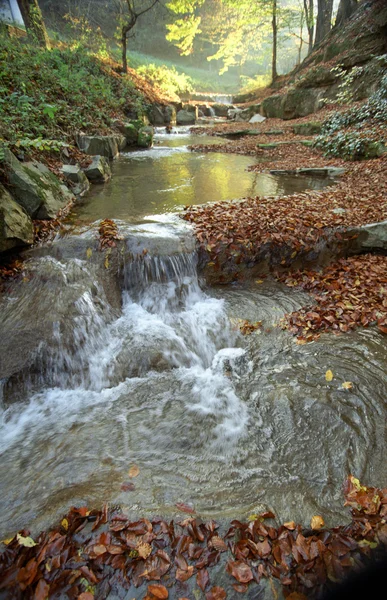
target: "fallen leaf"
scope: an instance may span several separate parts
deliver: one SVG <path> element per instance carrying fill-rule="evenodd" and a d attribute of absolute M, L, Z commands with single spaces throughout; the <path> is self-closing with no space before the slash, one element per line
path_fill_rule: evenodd
<path fill-rule="evenodd" d="M 311 528 L 314 530 L 320 530 L 325 525 L 324 520 L 321 516 L 317 515 L 316 515 L 312 517 L 311 522 Z"/>
<path fill-rule="evenodd" d="M 33 598 L 33 600 L 46 600 L 49 596 L 50 585 L 43 579 L 40 579 L 36 587 L 35 592 Z"/>
<path fill-rule="evenodd" d="M 229 549 L 223 539 L 218 536 L 213 536 L 211 539 L 211 543 L 214 549 L 215 549 L 220 552 L 225 552 Z"/>
<path fill-rule="evenodd" d="M 342 383 L 342 388 L 346 390 L 349 390 L 353 388 L 353 383 L 348 381 Z"/>
<path fill-rule="evenodd" d="M 87 248 L 86 255 L 88 260 L 89 259 L 90 259 L 92 255 L 93 252 L 91 248 Z"/>
<path fill-rule="evenodd" d="M 330 369 L 326 371 L 325 378 L 327 382 L 331 382 L 332 381 L 334 377 L 333 373 Z"/>
<path fill-rule="evenodd" d="M 193 514 L 196 512 L 193 506 L 183 503 L 176 503 L 175 505 L 178 510 L 179 510 L 186 513 Z"/>
<path fill-rule="evenodd" d="M 159 599 L 163 600 L 167 599 L 169 595 L 168 591 L 163 585 L 159 584 L 151 584 L 153 585 L 148 585 L 147 591 L 155 597 Z"/>
<path fill-rule="evenodd" d="M 138 476 L 140 472 L 140 470 L 138 466 L 136 465 L 134 465 L 130 467 L 128 474 L 130 478 L 134 478 Z"/>
<path fill-rule="evenodd" d="M 78 600 L 93 600 L 94 598 L 94 594 L 90 593 L 92 592 L 87 591 L 82 593 L 78 596 Z"/>
<path fill-rule="evenodd" d="M 253 575 L 251 569 L 245 562 L 239 560 L 237 561 L 228 561 L 226 569 L 239 583 L 247 583 L 253 579 Z"/>
<path fill-rule="evenodd" d="M 139 556 L 144 559 L 148 558 L 152 552 L 152 548 L 150 544 L 142 542 L 141 542 L 137 545 L 136 549 L 138 553 Z"/>
<path fill-rule="evenodd" d="M 68 531 L 69 525 L 69 523 L 67 519 L 65 518 L 61 521 L 61 525 L 65 531 Z"/>
<path fill-rule="evenodd" d="M 135 485 L 131 482 L 123 482 L 121 485 L 121 490 L 124 491 L 134 491 L 135 489 Z"/>
<path fill-rule="evenodd" d="M 204 592 L 206 588 L 210 581 L 209 576 L 207 569 L 202 569 L 198 571 L 196 579 L 197 584 L 200 589 Z"/>
<path fill-rule="evenodd" d="M 17 534 L 17 541 L 18 541 L 20 545 L 30 548 L 35 546 L 37 545 L 31 537 L 24 537 L 19 534 Z"/>
<path fill-rule="evenodd" d="M 225 592 L 224 588 L 216 586 L 206 593 L 206 600 L 225 600 L 227 596 L 226 592 Z"/>

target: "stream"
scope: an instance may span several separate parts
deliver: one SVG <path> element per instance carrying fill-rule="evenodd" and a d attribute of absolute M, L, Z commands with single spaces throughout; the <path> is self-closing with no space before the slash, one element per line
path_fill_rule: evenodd
<path fill-rule="evenodd" d="M 158 130 L 154 149 L 126 153 L 114 162 L 112 182 L 97 187 L 76 207 L 69 220 L 70 233 L 56 239 L 52 246 L 31 253 L 23 282 L 11 285 L 0 301 L 0 400 L 3 393 L 0 421 L 1 538 L 29 525 L 33 533 L 51 524 L 73 505 L 101 506 L 104 501 L 120 505 L 132 516 L 177 516 L 176 503 L 191 503 L 199 515 L 225 521 L 270 508 L 281 521 L 295 520 L 307 525 L 314 514 L 323 514 L 328 526 L 348 521 L 348 510 L 343 508 L 342 484 L 350 472 L 367 484 L 386 485 L 385 455 L 386 451 L 387 337 L 372 329 L 336 336 L 325 334 L 316 342 L 298 346 L 290 335 L 275 326 L 283 314 L 309 303 L 309 295 L 269 280 L 208 288 L 200 278 L 190 227 L 174 214 L 187 204 L 224 200 L 250 195 L 282 195 L 310 188 L 319 189 L 333 181 L 263 175 L 244 171 L 255 159 L 236 155 L 190 153 L 187 144 L 219 142 L 216 138 L 191 135 L 184 129 L 172 136 Z M 86 259 L 86 250 L 96 239 L 97 220 L 116 218 L 134 257 L 126 261 L 115 297 L 112 281 L 105 281 L 96 255 Z M 238 318 L 263 322 L 262 329 L 244 338 L 238 331 Z M 120 489 L 134 463 L 139 469 L 132 492 Z M 335 374 L 332 383 L 324 379 L 328 368 Z M 352 381 L 353 390 L 343 390 L 343 381 Z"/>

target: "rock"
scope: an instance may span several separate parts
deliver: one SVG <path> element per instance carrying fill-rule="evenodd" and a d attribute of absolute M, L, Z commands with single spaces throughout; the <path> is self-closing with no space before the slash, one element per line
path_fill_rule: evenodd
<path fill-rule="evenodd" d="M 164 108 L 164 107 L 160 105 L 155 104 L 151 106 L 150 115 L 150 122 L 154 125 L 162 125 L 165 123 Z"/>
<path fill-rule="evenodd" d="M 224 104 L 215 103 L 212 106 L 216 116 L 225 117 L 229 116 L 228 115 L 228 111 L 232 108 L 230 105 Z"/>
<path fill-rule="evenodd" d="M 34 236 L 34 229 L 32 221 L 22 208 L 12 197 L 4 187 L 0 183 L 0 253 L 16 247 L 31 244 Z"/>
<path fill-rule="evenodd" d="M 274 95 L 266 98 L 262 101 L 261 107 L 261 111 L 262 115 L 268 118 L 282 118 L 283 114 L 282 107 L 283 95 Z"/>
<path fill-rule="evenodd" d="M 167 124 L 175 124 L 176 122 L 176 108 L 173 106 L 169 105 L 164 107 L 164 123 Z"/>
<path fill-rule="evenodd" d="M 95 156 L 93 159 L 91 164 L 83 170 L 88 180 L 93 183 L 104 183 L 110 180 L 112 175 L 110 166 L 108 161 L 105 157 L 101 156 Z"/>
<path fill-rule="evenodd" d="M 36 162 L 24 163 L 19 162 L 15 156 L 8 149 L 4 148 L 4 158 L 3 163 L 5 167 L 10 188 L 14 199 L 21 206 L 31 218 L 42 219 L 50 219 L 55 218 L 59 210 L 75 200 L 74 196 L 69 190 L 45 165 Z"/>
<path fill-rule="evenodd" d="M 177 112 L 176 121 L 177 125 L 191 125 L 195 124 L 196 120 L 196 116 L 195 113 L 190 112 L 183 110 L 181 110 Z"/>
<path fill-rule="evenodd" d="M 119 152 L 126 147 L 126 139 L 123 134 L 119 134 L 104 136 L 90 136 L 82 134 L 76 134 L 76 142 L 80 150 L 85 153 L 94 156 L 100 155 L 110 159 L 112 159 L 118 156 Z"/>
<path fill-rule="evenodd" d="M 72 190 L 75 195 L 79 196 L 83 196 L 90 188 L 90 184 L 88 179 L 85 174 L 78 165 L 63 165 L 62 172 L 67 182 L 73 185 Z"/>
<path fill-rule="evenodd" d="M 265 121 L 266 119 L 267 118 L 257 113 L 248 121 L 251 123 L 261 123 Z"/>
<path fill-rule="evenodd" d="M 299 117 L 303 117 L 316 112 L 320 107 L 320 101 L 324 95 L 325 90 L 320 88 L 298 89 L 295 88 L 288 91 L 283 98 L 281 107 L 282 111 L 282 118 L 286 120 L 298 118 Z"/>
<path fill-rule="evenodd" d="M 343 175 L 346 171 L 346 169 L 337 167 L 313 167 L 311 168 L 289 169 L 278 169 L 270 170 L 270 174 L 277 175 L 301 175 L 315 177 L 337 177 Z"/>
<path fill-rule="evenodd" d="M 132 146 L 137 144 L 138 128 L 135 124 L 121 121 L 116 119 L 113 123 L 113 127 L 118 131 L 125 137 L 126 141 L 126 146 Z M 142 122 L 141 125 L 142 127 Z"/>
<path fill-rule="evenodd" d="M 154 130 L 153 127 L 147 126 L 141 128 L 138 133 L 137 145 L 144 148 L 148 148 L 152 147 L 153 143 Z"/>
<path fill-rule="evenodd" d="M 311 122 L 304 123 L 300 123 L 293 126 L 293 133 L 297 135 L 317 135 L 321 133 L 322 125 L 323 124 L 319 122 L 315 122 L 311 121 Z"/>
<path fill-rule="evenodd" d="M 235 119 L 233 119 L 237 122 L 247 122 L 249 121 L 251 117 L 251 113 L 249 109 L 244 109 L 235 114 Z"/>
<path fill-rule="evenodd" d="M 242 129 L 243 130 L 221 132 L 217 133 L 217 137 L 230 138 L 239 138 L 245 136 L 257 136 L 262 135 L 262 133 L 256 130 Z"/>
<path fill-rule="evenodd" d="M 243 111 L 241 110 L 243 109 L 234 108 L 232 109 L 228 109 L 227 114 L 227 118 L 230 120 L 234 120 L 237 114 Z"/>
<path fill-rule="evenodd" d="M 362 252 L 373 250 L 387 250 L 387 221 L 384 221 L 357 227 L 350 228 L 346 230 L 346 235 L 351 239 L 350 246 L 351 252 L 355 254 Z"/>

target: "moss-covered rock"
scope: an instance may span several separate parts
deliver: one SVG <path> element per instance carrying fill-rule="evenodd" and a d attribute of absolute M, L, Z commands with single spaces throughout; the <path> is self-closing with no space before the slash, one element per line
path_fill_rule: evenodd
<path fill-rule="evenodd" d="M 283 97 L 282 95 L 274 95 L 266 98 L 262 101 L 261 108 L 261 112 L 265 117 L 270 118 L 283 118 L 283 111 L 282 107 Z"/>
<path fill-rule="evenodd" d="M 153 127 L 147 126 L 141 128 L 138 133 L 137 145 L 144 148 L 148 148 L 152 147 L 153 143 L 154 130 Z"/>
<path fill-rule="evenodd" d="M 321 133 L 322 123 L 314 121 L 312 121 L 305 123 L 301 123 L 294 125 L 293 129 L 293 133 L 297 135 L 317 135 Z"/>
<path fill-rule="evenodd" d="M 0 183 L 0 253 L 17 247 L 33 243 L 34 230 L 32 221 L 18 203 L 12 197 L 6 189 Z"/>
<path fill-rule="evenodd" d="M 105 156 L 106 158 L 113 159 L 126 147 L 126 140 L 125 136 L 121 134 L 117 134 L 105 136 L 90 136 L 82 134 L 78 134 L 76 137 L 76 141 L 78 146 L 81 151 L 89 155 L 96 156 L 96 155 Z"/>
<path fill-rule="evenodd" d="M 55 218 L 59 210 L 75 200 L 74 196 L 69 190 L 45 165 L 36 162 L 22 163 L 15 157 L 9 149 L 4 148 L 2 153 L 4 158 L 2 162 L 6 171 L 7 183 L 14 199 L 26 212 L 31 218 L 42 219 L 50 219 Z"/>
<path fill-rule="evenodd" d="M 282 118 L 286 120 L 302 117 L 315 113 L 319 107 L 319 103 L 324 94 L 324 89 L 320 88 L 315 88 L 301 89 L 293 88 L 287 92 L 283 99 L 282 106 Z"/>

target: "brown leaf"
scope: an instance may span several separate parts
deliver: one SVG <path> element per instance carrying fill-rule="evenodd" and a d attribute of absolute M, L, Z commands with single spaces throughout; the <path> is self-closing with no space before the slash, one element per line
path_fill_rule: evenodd
<path fill-rule="evenodd" d="M 152 548 L 150 544 L 141 542 L 136 546 L 136 549 L 140 557 L 144 559 L 148 558 L 152 552 Z"/>
<path fill-rule="evenodd" d="M 150 584 L 152 585 L 148 585 L 147 592 L 159 599 L 163 600 L 167 599 L 169 595 L 168 591 L 163 585 L 159 584 Z"/>
<path fill-rule="evenodd" d="M 78 600 L 94 600 L 94 594 L 93 594 L 90 592 L 83 592 L 78 596 Z"/>
<path fill-rule="evenodd" d="M 193 514 L 196 512 L 193 506 L 183 503 L 176 503 L 175 505 L 178 510 L 179 510 L 186 513 Z"/>
<path fill-rule="evenodd" d="M 199 571 L 198 571 L 196 579 L 198 587 L 204 592 L 206 588 L 210 581 L 209 576 L 207 569 L 203 569 Z"/>
<path fill-rule="evenodd" d="M 229 549 L 223 539 L 218 536 L 213 536 L 211 539 L 211 544 L 213 548 L 220 552 L 225 552 Z"/>
<path fill-rule="evenodd" d="M 232 586 L 235 591 L 239 593 L 244 593 L 248 590 L 248 586 L 245 584 L 233 584 Z"/>
<path fill-rule="evenodd" d="M 240 583 L 247 583 L 253 579 L 253 575 L 251 569 L 245 562 L 240 560 L 236 561 L 229 561 L 226 568 L 229 573 Z"/>
<path fill-rule="evenodd" d="M 227 596 L 227 595 L 225 591 L 222 587 L 214 586 L 210 591 L 206 593 L 206 600 L 225 600 Z"/>
<path fill-rule="evenodd" d="M 49 585 L 44 579 L 40 579 L 37 585 L 34 593 L 33 600 L 47 600 L 47 599 L 49 595 L 50 586 Z"/>
<path fill-rule="evenodd" d="M 183 570 L 179 568 L 177 568 L 176 573 L 176 579 L 181 582 L 184 582 L 191 578 L 194 572 L 194 567 L 190 565 L 187 569 Z"/>
<path fill-rule="evenodd" d="M 135 489 L 135 485 L 131 482 L 123 482 L 121 485 L 121 490 L 124 491 L 134 491 Z"/>

